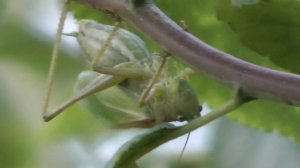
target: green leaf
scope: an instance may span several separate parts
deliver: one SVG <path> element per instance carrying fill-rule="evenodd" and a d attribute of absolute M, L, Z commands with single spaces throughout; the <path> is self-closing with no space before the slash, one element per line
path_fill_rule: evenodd
<path fill-rule="evenodd" d="M 300 108 L 296 107 L 292 107 L 287 105 L 267 101 L 259 100 L 245 105 L 230 115 L 231 118 L 247 126 L 259 129 L 263 131 L 271 132 L 275 132 L 288 137 L 296 142 L 300 143 L 300 131 L 299 133 L 300 127 Z"/>
<path fill-rule="evenodd" d="M 220 0 L 218 7 L 218 18 L 226 22 L 237 34 L 243 44 L 257 52 L 270 58 L 275 64 L 299 73 L 300 71 L 300 50 L 298 46 L 300 45 L 300 20 L 296 18 L 300 16 L 299 10 L 300 8 L 300 3 L 293 0 L 284 1 L 280 0 L 267 1 L 241 0 L 232 1 L 226 0 Z M 276 132 L 282 135 L 289 137 L 297 142 L 300 142 L 300 136 L 299 132 L 300 124 L 300 112 L 299 108 L 289 106 L 272 102 L 259 100 L 244 106 L 230 116 L 232 118 L 247 126 L 257 128 L 264 131 L 272 132 Z M 245 56 L 251 52 L 244 52 Z M 258 61 L 254 59 L 254 63 L 258 63 Z M 255 54 L 251 54 L 251 56 L 256 56 Z"/>
<path fill-rule="evenodd" d="M 262 55 L 270 58 L 277 65 L 297 73 L 300 73 L 300 32 L 300 20 L 298 19 L 300 16 L 300 2 L 296 0 L 237 0 L 233 1 L 227 0 L 220 0 L 218 6 L 217 15 L 219 19 L 226 22 L 238 35 L 242 43 L 253 50 Z"/>

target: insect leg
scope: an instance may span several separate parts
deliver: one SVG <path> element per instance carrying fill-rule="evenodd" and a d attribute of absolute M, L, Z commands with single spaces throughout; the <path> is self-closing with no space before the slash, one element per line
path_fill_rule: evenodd
<path fill-rule="evenodd" d="M 65 110 L 66 108 L 82 99 L 90 95 L 110 87 L 118 84 L 124 80 L 126 78 L 119 76 L 104 75 L 100 75 L 92 81 L 85 87 L 74 95 L 73 97 L 69 99 L 52 111 L 51 112 L 47 112 L 43 114 L 43 118 L 45 121 L 49 121 Z"/>
<path fill-rule="evenodd" d="M 54 80 L 55 73 L 58 60 L 59 53 L 61 41 L 61 37 L 65 20 L 66 20 L 67 13 L 69 9 L 69 1 L 66 1 L 63 8 L 58 25 L 57 33 L 56 34 L 54 46 L 53 48 L 51 61 L 49 70 L 48 75 L 46 95 L 44 102 L 43 109 L 43 113 L 46 113 L 47 109 L 48 109 L 51 93 Z"/>
<path fill-rule="evenodd" d="M 45 121 L 49 121 L 55 117 L 68 107 L 73 104 L 86 97 L 95 93 L 103 90 L 118 84 L 125 80 L 125 79 L 147 74 L 147 72 L 140 70 L 142 69 L 131 70 L 131 67 L 135 66 L 130 62 L 126 63 L 123 63 L 116 66 L 116 68 L 120 68 L 125 71 L 123 71 L 118 75 L 113 75 L 99 74 L 99 76 L 93 80 L 71 98 L 66 101 L 58 107 L 52 111 L 43 114 L 43 117 Z"/>
<path fill-rule="evenodd" d="M 166 65 L 167 61 L 167 58 L 171 55 L 167 52 L 165 52 L 164 56 L 163 54 L 163 59 L 158 69 L 152 78 L 148 85 L 144 90 L 141 96 L 140 97 L 139 101 L 139 105 L 142 106 L 144 105 L 149 94 L 149 93 L 153 87 L 156 82 L 157 82 L 160 77 L 164 67 Z"/>
<path fill-rule="evenodd" d="M 121 23 L 120 21 L 117 21 L 115 24 L 113 29 L 105 42 L 101 47 L 96 57 L 94 57 L 91 63 L 92 67 L 92 68 L 94 71 L 98 62 L 99 62 L 105 51 L 109 46 L 115 35 L 116 35 Z"/>
<path fill-rule="evenodd" d="M 140 77 L 149 78 L 153 75 L 152 74 L 149 70 L 143 68 L 139 65 L 134 62 L 123 62 L 125 63 L 121 63 L 113 67 L 109 67 L 99 66 L 94 70 L 97 72 L 102 74 L 118 76 L 124 76 L 128 78 L 138 78 Z"/>

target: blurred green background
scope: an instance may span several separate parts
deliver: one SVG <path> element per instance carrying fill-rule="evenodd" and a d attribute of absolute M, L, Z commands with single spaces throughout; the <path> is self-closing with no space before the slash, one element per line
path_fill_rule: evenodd
<path fill-rule="evenodd" d="M 144 130 L 131 130 L 113 131 L 100 123 L 91 115 L 82 110 L 78 105 L 74 105 L 63 114 L 49 123 L 43 123 L 41 116 L 41 112 L 45 90 L 46 77 L 61 4 L 57 1 L 27 0 L 0 0 L 0 150 L 0 167 L 19 168 L 33 167 L 44 168 L 88 168 L 101 167 L 112 155 L 115 150 L 124 142 Z M 274 133 L 265 133 L 252 129 L 244 127 L 230 119 L 224 118 L 205 127 L 191 135 L 191 140 L 182 160 L 182 167 L 225 168 L 283 168 L 297 168 L 300 164 L 300 145 Z M 187 3 L 177 10 L 170 1 L 157 0 L 158 5 L 176 21 L 186 20 L 190 27 L 190 31 L 208 43 L 227 52 L 237 55 L 246 60 L 270 67 L 276 67 L 265 57 L 250 57 L 257 54 L 243 46 L 237 37 L 226 24 L 217 20 L 216 15 L 217 1 L 203 0 L 201 6 L 192 5 Z M 78 73 L 86 67 L 74 38 L 64 37 L 62 48 L 51 106 L 53 107 L 72 95 L 72 89 Z M 178 158 L 184 142 L 184 137 L 159 148 L 140 160 L 141 167 L 174 167 Z M 209 81 L 202 84 L 203 88 L 197 88 L 200 97 L 210 105 L 214 106 L 220 104 L 232 94 L 230 89 L 215 82 L 204 76 L 201 77 L 191 84 L 198 85 L 198 82 Z M 76 29 L 76 25 L 70 14 L 65 33 Z M 195 10 L 194 14 L 183 12 Z M 150 48 L 155 48 L 148 39 Z M 215 87 L 219 89 L 217 95 L 216 92 Z"/>

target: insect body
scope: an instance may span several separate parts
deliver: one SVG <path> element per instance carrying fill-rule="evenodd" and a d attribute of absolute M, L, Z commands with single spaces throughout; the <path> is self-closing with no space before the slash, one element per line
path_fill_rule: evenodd
<path fill-rule="evenodd" d="M 50 120 L 70 105 L 80 100 L 85 98 L 85 103 L 89 110 L 99 114 L 102 117 L 117 126 L 124 127 L 151 127 L 156 124 L 164 122 L 183 120 L 189 121 L 199 116 L 197 97 L 191 87 L 182 76 L 171 76 L 164 74 L 160 78 L 151 89 L 146 101 L 142 107 L 139 106 L 139 98 L 158 68 L 157 64 L 162 58 L 150 54 L 141 39 L 135 35 L 123 29 L 119 29 L 109 45 L 99 60 L 95 65 L 94 71 L 84 71 L 79 75 L 78 82 L 76 86 L 77 90 L 74 96 L 53 111 L 44 115 L 44 120 Z M 112 33 L 113 27 L 111 26 L 99 24 L 90 20 L 83 20 L 79 22 L 79 32 L 75 35 L 81 47 L 87 56 L 87 60 L 91 63 L 98 54 L 101 47 L 105 42 L 110 33 Z"/>

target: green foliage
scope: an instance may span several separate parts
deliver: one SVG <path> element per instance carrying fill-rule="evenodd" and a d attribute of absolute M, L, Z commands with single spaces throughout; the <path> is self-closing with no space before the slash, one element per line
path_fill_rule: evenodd
<path fill-rule="evenodd" d="M 233 1 L 227 0 L 220 0 L 218 7 L 218 18 L 223 21 L 224 21 L 237 33 L 243 44 L 264 56 L 270 57 L 273 62 L 278 65 L 297 73 L 300 73 L 300 37 L 300 20 L 298 19 L 300 16 L 300 2 L 296 0 L 262 0 L 258 1 L 240 0 Z"/>
<path fill-rule="evenodd" d="M 300 22 L 298 18 L 300 15 L 299 11 L 300 9 L 299 2 L 292 0 L 286 1 L 282 0 L 268 1 L 253 1 L 239 0 L 237 1 L 221 0 L 218 5 L 218 18 L 228 23 L 231 28 L 238 34 L 243 44 L 244 44 L 257 52 L 269 57 L 274 63 L 283 67 L 299 73 L 300 71 L 300 51 L 299 47 L 300 43 L 300 27 L 299 29 Z M 300 142 L 299 126 L 300 120 L 300 112 L 299 108 L 293 107 L 272 102 L 261 101 L 259 102 L 254 102 L 240 109 L 232 114 L 231 117 L 248 126 L 257 128 L 266 131 L 274 131 Z"/>
<path fill-rule="evenodd" d="M 241 108 L 237 110 L 230 115 L 231 118 L 247 126 L 259 129 L 263 131 L 271 132 L 275 132 L 290 138 L 296 142 L 300 143 L 300 131 L 299 133 L 300 125 L 300 109 L 296 107 L 292 107 L 287 105 L 281 104 L 274 102 L 270 102 L 259 100 L 245 105 Z"/>

